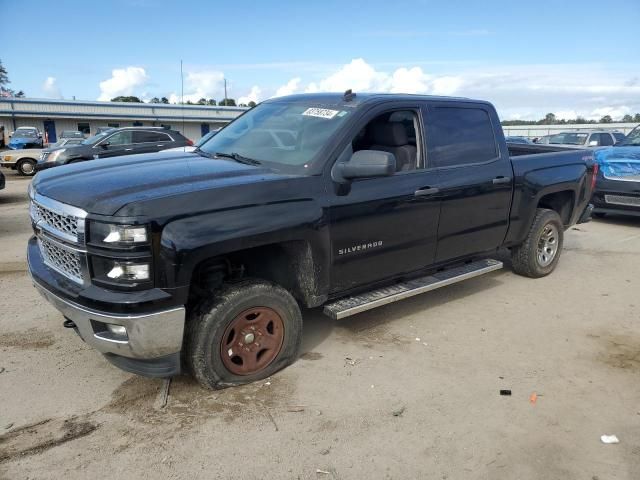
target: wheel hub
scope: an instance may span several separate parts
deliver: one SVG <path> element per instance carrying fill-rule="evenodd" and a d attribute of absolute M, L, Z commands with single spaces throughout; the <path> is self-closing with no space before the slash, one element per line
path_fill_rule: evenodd
<path fill-rule="evenodd" d="M 284 323 L 280 315 L 273 309 L 266 307 L 253 307 L 242 312 L 233 319 L 226 328 L 222 337 L 220 345 L 221 358 L 225 367 L 234 375 L 250 375 L 258 373 L 265 368 L 279 355 L 284 339 Z"/>
<path fill-rule="evenodd" d="M 540 266 L 545 267 L 549 266 L 553 262 L 558 250 L 558 241 L 559 235 L 556 226 L 552 224 L 547 224 L 543 229 L 538 242 L 537 253 L 537 259 Z"/>

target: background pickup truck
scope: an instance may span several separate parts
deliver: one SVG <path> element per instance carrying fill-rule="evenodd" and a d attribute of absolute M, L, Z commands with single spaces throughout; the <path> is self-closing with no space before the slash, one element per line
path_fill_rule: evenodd
<path fill-rule="evenodd" d="M 322 306 L 330 317 L 339 318 L 500 268 L 501 262 L 489 258 L 500 247 L 510 247 L 514 271 L 533 278 L 552 273 L 559 259 L 565 228 L 589 218 L 591 196 L 597 168 L 589 150 L 556 151 L 553 146 L 507 145 L 494 107 L 485 101 L 405 95 L 359 95 L 344 93 L 291 96 L 266 101 L 239 117 L 193 153 L 167 152 L 101 160 L 40 172 L 32 182 L 30 211 L 35 234 L 28 246 L 29 267 L 35 286 L 66 318 L 64 323 L 121 369 L 159 377 L 177 374 L 185 364 L 201 384 L 214 389 L 264 378 L 296 360 L 302 335 L 301 307 Z"/>

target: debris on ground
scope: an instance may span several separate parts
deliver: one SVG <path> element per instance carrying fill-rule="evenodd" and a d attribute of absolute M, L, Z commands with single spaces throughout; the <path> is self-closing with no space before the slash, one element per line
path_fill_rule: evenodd
<path fill-rule="evenodd" d="M 507 389 L 501 389 L 500 391 L 500 395 L 503 396 L 511 396 L 512 394 L 511 390 Z"/>
<path fill-rule="evenodd" d="M 8 424 L 4 427 L 5 429 L 6 430 L 7 430 L 13 427 L 14 425 L 14 423 L 10 423 Z"/>
<path fill-rule="evenodd" d="M 331 472 L 319 469 L 316 469 L 316 473 L 319 474 L 329 475 L 330 473 Z"/>
<path fill-rule="evenodd" d="M 532 392 L 529 398 L 529 402 L 533 405 L 535 405 L 537 401 L 538 396 L 536 392 Z"/>
<path fill-rule="evenodd" d="M 393 416 L 397 417 L 402 416 L 406 409 L 406 408 L 404 405 L 396 409 L 392 412 Z"/>
<path fill-rule="evenodd" d="M 606 434 L 601 436 L 601 439 L 602 443 L 607 444 L 618 444 L 619 440 L 616 435 L 606 435 Z"/>
<path fill-rule="evenodd" d="M 171 382 L 171 378 L 167 378 L 163 380 L 162 388 L 160 390 L 156 399 L 155 406 L 156 409 L 163 409 L 166 407 L 168 400 L 170 386 Z"/>
<path fill-rule="evenodd" d="M 418 342 L 422 341 L 421 340 L 419 337 L 417 337 L 414 339 Z"/>
<path fill-rule="evenodd" d="M 330 447 L 328 448 L 322 449 L 320 452 L 321 455 L 326 455 L 330 453 Z"/>
<path fill-rule="evenodd" d="M 306 406 L 304 405 L 291 405 L 287 407 L 287 411 L 290 412 L 301 412 L 305 411 Z"/>
<path fill-rule="evenodd" d="M 5 367 L 0 367 L 0 374 L 4 372 L 6 370 Z"/>
<path fill-rule="evenodd" d="M 350 357 L 345 357 L 345 363 L 351 366 L 353 366 L 357 365 L 360 361 L 359 359 L 354 359 Z"/>

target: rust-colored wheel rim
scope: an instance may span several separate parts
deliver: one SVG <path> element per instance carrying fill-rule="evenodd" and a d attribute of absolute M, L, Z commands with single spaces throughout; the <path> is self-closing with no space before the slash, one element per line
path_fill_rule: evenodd
<path fill-rule="evenodd" d="M 266 307 L 254 307 L 244 311 L 235 317 L 226 328 L 222 338 L 220 347 L 223 364 L 234 375 L 250 375 L 258 373 L 268 366 L 277 356 L 281 350 L 284 339 L 284 323 L 280 315 L 273 309 Z"/>

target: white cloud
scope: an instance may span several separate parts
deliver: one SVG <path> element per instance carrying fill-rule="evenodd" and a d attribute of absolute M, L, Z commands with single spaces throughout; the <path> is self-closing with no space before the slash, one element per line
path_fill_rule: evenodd
<path fill-rule="evenodd" d="M 47 98 L 54 98 L 59 99 L 63 98 L 60 89 L 57 84 L 57 78 L 49 76 L 45 81 L 42 86 L 42 90 L 43 90 Z"/>
<path fill-rule="evenodd" d="M 189 72 L 185 79 L 185 87 L 184 102 L 190 101 L 196 104 L 201 98 L 218 100 L 224 98 L 224 72 L 216 71 L 205 71 Z M 182 96 L 178 93 L 174 92 L 169 95 L 169 99 L 170 103 L 180 103 Z M 230 99 L 233 95 L 228 95 Z"/>
<path fill-rule="evenodd" d="M 258 86 L 253 86 L 250 91 L 246 96 L 239 97 L 236 104 L 247 104 L 252 101 L 256 103 L 260 102 L 261 90 Z"/>
<path fill-rule="evenodd" d="M 136 89 L 146 84 L 150 80 L 144 68 L 138 67 L 130 66 L 123 69 L 112 69 L 112 77 L 99 83 L 101 93 L 97 100 L 106 101 L 118 96 L 127 96 L 134 95 Z"/>
<path fill-rule="evenodd" d="M 300 77 L 296 77 L 291 79 L 288 83 L 278 88 L 274 96 L 278 97 L 290 95 L 297 92 L 301 79 Z"/>

